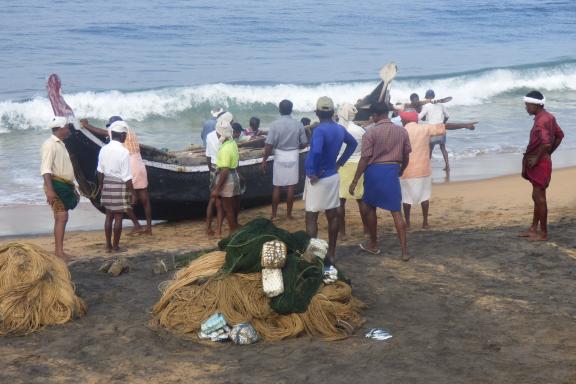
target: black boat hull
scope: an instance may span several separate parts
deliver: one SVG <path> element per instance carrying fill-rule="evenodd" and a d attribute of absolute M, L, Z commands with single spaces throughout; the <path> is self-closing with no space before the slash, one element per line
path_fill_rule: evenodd
<path fill-rule="evenodd" d="M 180 166 L 155 162 L 147 159 L 143 153 L 143 159 L 146 165 L 149 184 L 148 188 L 152 209 L 152 220 L 178 220 L 205 216 L 206 208 L 209 198 L 209 174 L 207 166 Z M 102 212 L 104 211 L 99 202 L 100 196 L 96 194 L 97 188 L 97 179 L 96 172 L 98 156 L 103 141 L 83 129 L 74 129 L 65 143 L 71 158 L 78 183 L 82 194 L 88 197 L 94 206 Z M 260 166 L 262 158 L 241 161 L 238 169 L 245 181 L 246 189 L 241 199 L 243 207 L 248 207 L 268 204 L 271 200 L 272 188 L 272 166 L 273 160 L 269 160 L 267 173 L 262 173 Z M 298 194 L 303 192 L 305 174 L 304 169 L 304 160 L 307 153 L 303 152 L 300 155 L 300 179 L 294 191 Z M 144 213 L 141 205 L 137 205 L 134 210 L 138 218 L 143 219 Z"/>

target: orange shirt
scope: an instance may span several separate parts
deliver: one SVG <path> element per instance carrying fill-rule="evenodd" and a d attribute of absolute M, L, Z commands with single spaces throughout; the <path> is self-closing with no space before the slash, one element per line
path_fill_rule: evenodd
<path fill-rule="evenodd" d="M 430 149 L 429 146 L 430 136 L 442 135 L 445 134 L 445 124 L 419 124 L 412 122 L 405 125 L 405 128 L 408 133 L 412 151 L 410 155 L 409 163 L 401 178 L 404 179 L 410 178 L 423 177 L 431 175 Z"/>

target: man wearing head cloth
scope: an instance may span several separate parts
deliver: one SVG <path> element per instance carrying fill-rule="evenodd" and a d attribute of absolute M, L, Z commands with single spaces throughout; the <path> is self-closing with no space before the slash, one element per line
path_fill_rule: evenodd
<path fill-rule="evenodd" d="M 412 150 L 410 154 L 410 160 L 400 179 L 404 216 L 407 228 L 410 228 L 410 213 L 412 205 L 421 204 L 423 219 L 422 228 L 429 228 L 428 220 L 429 202 L 432 186 L 432 177 L 429 142 L 432 137 L 446 134 L 446 130 L 452 130 L 464 128 L 471 130 L 475 130 L 475 123 L 456 123 L 434 124 L 418 124 L 418 112 L 399 112 L 402 124 L 408 133 L 410 143 Z"/>
<path fill-rule="evenodd" d="M 148 191 L 148 178 L 147 171 L 140 152 L 140 147 L 138 139 L 133 127 L 129 127 L 127 135 L 123 145 L 129 151 L 130 155 L 132 178 L 132 184 L 137 196 L 139 202 L 143 207 L 146 219 L 146 229 L 143 230 L 132 208 L 128 210 L 127 215 L 133 222 L 133 227 L 132 234 L 143 233 L 150 235 L 152 234 L 152 212 L 150 199 Z M 80 119 L 81 126 L 95 135 L 101 137 L 111 137 L 110 128 L 111 124 L 117 121 L 123 121 L 122 117 L 118 116 L 111 116 L 106 125 L 107 130 L 91 125 L 87 119 Z"/>
<path fill-rule="evenodd" d="M 218 153 L 221 146 L 221 142 L 217 133 L 216 128 L 206 136 L 206 152 L 205 150 L 206 160 L 209 171 L 209 190 L 212 191 L 217 172 L 217 165 L 216 167 Z M 221 232 L 221 227 L 223 219 L 223 213 L 221 205 L 221 199 L 217 198 L 210 198 L 208 203 L 206 217 L 206 232 L 209 236 L 214 235 L 214 231 L 212 229 L 212 222 L 214 211 L 216 211 L 217 219 L 217 227 L 216 236 L 220 238 Z M 226 122 L 231 125 L 234 119 L 233 113 L 228 112 L 223 112 L 218 114 L 213 128 Z"/>
<path fill-rule="evenodd" d="M 313 130 L 310 145 L 310 149 L 305 162 L 306 179 L 304 192 L 306 223 L 306 233 L 313 238 L 317 237 L 318 228 L 317 224 L 319 212 L 325 211 L 328 222 L 328 250 L 325 260 L 326 267 L 330 270 L 335 261 L 335 252 L 339 226 L 337 210 L 340 204 L 339 197 L 339 180 L 338 169 L 346 163 L 356 148 L 357 143 L 353 136 L 343 127 L 333 121 L 334 109 L 334 102 L 328 97 L 324 96 L 319 98 L 316 105 L 316 114 L 320 121 L 319 125 Z M 347 144 L 341 156 L 339 154 L 343 144 Z"/>
<path fill-rule="evenodd" d="M 52 131 L 52 136 L 43 143 L 41 150 L 41 165 L 40 172 L 43 178 L 44 184 L 44 189 L 47 200 L 52 209 L 54 217 L 55 255 L 67 261 L 71 258 L 65 253 L 63 248 L 65 229 L 68 219 L 68 210 L 75 208 L 79 200 L 79 196 L 75 188 L 74 181 L 75 176 L 72 164 L 67 150 L 63 141 L 70 135 L 69 123 L 67 117 L 54 117 L 47 127 Z"/>
<path fill-rule="evenodd" d="M 119 244 L 122 231 L 122 222 L 124 214 L 128 212 L 137 201 L 137 197 L 132 184 L 132 174 L 130 156 L 129 151 L 123 145 L 126 139 L 128 132 L 128 126 L 125 121 L 120 120 L 112 123 L 109 128 L 110 132 L 110 142 L 101 148 L 98 158 L 98 163 L 97 168 L 100 192 L 100 201 L 106 212 L 105 226 L 106 248 L 106 252 L 119 251 Z"/>
<path fill-rule="evenodd" d="M 527 237 L 532 240 L 543 241 L 548 240 L 547 221 L 547 206 L 546 191 L 551 179 L 552 168 L 551 155 L 560 144 L 565 135 L 557 123 L 555 117 L 544 109 L 545 99 L 541 92 L 531 91 L 524 97 L 525 107 L 528 114 L 534 117 L 534 123 L 530 133 L 530 139 L 523 158 L 522 167 L 522 176 L 532 183 L 533 189 L 532 196 L 534 204 L 533 219 L 532 224 L 528 230 L 519 234 L 522 237 Z"/>
<path fill-rule="evenodd" d="M 229 228 L 229 235 L 235 232 L 238 226 L 237 220 L 239 208 L 239 198 L 242 192 L 240 182 L 240 177 L 237 171 L 239 163 L 239 156 L 238 147 L 233 137 L 233 129 L 230 121 L 226 119 L 219 119 L 216 124 L 215 131 L 221 144 L 218 152 L 216 161 L 217 173 L 211 192 L 211 200 L 221 199 L 223 208 Z M 221 227 L 221 221 L 217 224 Z"/>
<path fill-rule="evenodd" d="M 357 141 L 358 145 L 348 160 L 343 166 L 339 168 L 338 172 L 340 179 L 339 198 L 340 196 L 340 205 L 338 209 L 339 225 L 339 233 L 343 241 L 346 237 L 346 223 L 345 219 L 346 213 L 346 204 L 347 200 L 355 200 L 358 205 L 361 218 L 364 225 L 364 231 L 367 231 L 364 209 L 362 202 L 363 190 L 363 178 L 360 179 L 358 187 L 353 196 L 349 193 L 348 188 L 354 176 L 361 157 L 361 144 L 362 138 L 366 130 L 353 122 L 358 111 L 351 103 L 344 103 L 338 107 L 337 113 L 338 119 L 338 123 L 344 127 L 352 136 Z"/>

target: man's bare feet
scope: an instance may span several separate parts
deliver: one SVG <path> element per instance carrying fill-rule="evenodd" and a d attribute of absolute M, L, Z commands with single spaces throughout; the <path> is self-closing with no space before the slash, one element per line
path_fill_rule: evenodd
<path fill-rule="evenodd" d="M 294 216 L 290 215 L 288 215 L 287 218 L 289 220 L 295 220 Z"/>
<path fill-rule="evenodd" d="M 412 258 L 411 257 L 409 254 L 405 253 L 403 254 L 402 255 L 402 261 L 408 261 Z"/>
<path fill-rule="evenodd" d="M 345 233 L 340 233 L 339 236 L 340 240 L 343 241 L 347 241 L 348 239 L 347 234 Z"/>
<path fill-rule="evenodd" d="M 528 239 L 531 241 L 548 241 L 547 233 L 534 233 L 530 235 Z"/>
<path fill-rule="evenodd" d="M 128 236 L 132 236 L 137 235 L 144 233 L 144 229 L 140 226 L 136 227 L 132 227 L 134 228 L 128 233 Z"/>
<path fill-rule="evenodd" d="M 275 216 L 271 216 L 269 220 L 272 222 L 277 222 L 279 219 Z"/>
<path fill-rule="evenodd" d="M 152 229 L 151 227 L 147 227 L 144 231 L 143 233 L 148 236 L 152 235 Z"/>
<path fill-rule="evenodd" d="M 423 223 L 422 226 L 423 229 L 429 229 L 430 227 L 431 226 L 427 223 Z"/>
<path fill-rule="evenodd" d="M 107 246 L 106 249 L 106 253 L 112 253 L 113 248 L 111 246 Z"/>

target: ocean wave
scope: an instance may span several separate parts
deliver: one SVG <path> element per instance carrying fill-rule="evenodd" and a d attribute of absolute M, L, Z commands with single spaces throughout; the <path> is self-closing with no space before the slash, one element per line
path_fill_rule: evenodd
<path fill-rule="evenodd" d="M 350 81 L 315 84 L 208 84 L 196 86 L 125 92 L 114 90 L 103 92 L 83 92 L 64 95 L 67 101 L 79 117 L 104 120 L 113 115 L 120 115 L 129 120 L 142 121 L 155 118 L 175 118 L 184 113 L 198 113 L 204 115 L 211 105 L 220 105 L 232 110 L 259 111 L 273 109 L 281 99 L 287 98 L 293 101 L 295 112 L 313 112 L 318 96 L 330 95 L 336 103 L 353 102 L 369 93 L 377 85 L 377 81 Z M 438 97 L 453 96 L 452 106 L 476 105 L 491 102 L 496 98 L 505 95 L 517 97 L 527 89 L 539 89 L 545 92 L 576 91 L 576 60 L 521 67 L 488 69 L 474 72 L 413 78 L 398 77 L 391 85 L 392 101 L 407 101 L 410 94 L 416 92 L 422 96 L 427 89 L 434 89 Z M 28 100 L 0 102 L 0 133 L 18 129 L 42 129 L 53 115 L 48 98 L 37 96 Z"/>

